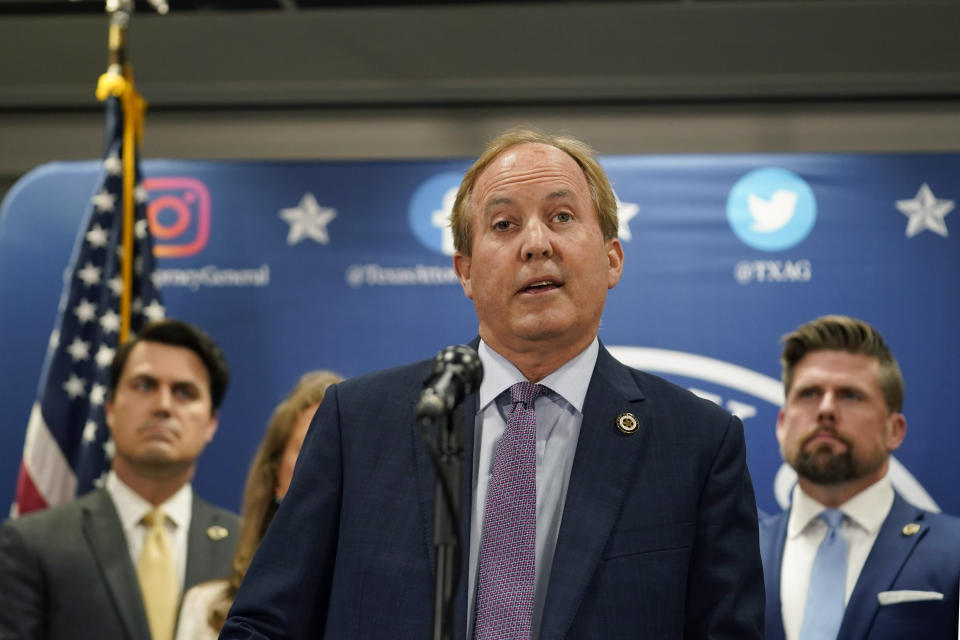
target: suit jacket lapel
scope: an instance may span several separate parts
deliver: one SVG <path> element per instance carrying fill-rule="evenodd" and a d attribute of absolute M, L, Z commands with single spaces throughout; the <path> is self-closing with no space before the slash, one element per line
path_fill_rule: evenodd
<path fill-rule="evenodd" d="M 197 584 L 215 577 L 227 577 L 227 575 L 217 576 L 218 571 L 222 571 L 221 567 L 229 565 L 235 538 L 237 531 L 229 531 L 228 523 L 222 522 L 218 512 L 194 493 L 192 498 L 191 521 L 188 533 L 187 560 L 183 592 Z M 228 529 L 227 536 L 222 538 L 207 534 L 215 525 Z"/>
<path fill-rule="evenodd" d="M 138 583 L 118 514 L 106 490 L 100 489 L 91 494 L 84 508 L 83 519 L 83 533 L 100 568 L 109 593 L 115 602 L 116 609 L 129 638 L 148 638 L 150 634 Z"/>
<path fill-rule="evenodd" d="M 879 608 L 877 594 L 890 589 L 905 562 L 918 542 L 926 533 L 930 526 L 923 521 L 923 512 L 895 494 L 893 505 L 879 532 L 848 602 L 838 637 L 845 638 L 867 637 Z M 903 535 L 902 528 L 913 521 L 920 525 L 919 531 L 911 535 Z"/>
<path fill-rule="evenodd" d="M 785 635 L 783 625 L 780 591 L 781 575 L 781 567 L 790 509 L 760 526 L 770 528 L 770 535 L 761 538 L 761 553 L 763 562 L 766 597 L 766 629 L 765 636 L 767 640 L 783 640 Z"/>
<path fill-rule="evenodd" d="M 627 368 L 615 360 L 602 345 L 584 403 L 583 419 L 572 470 L 548 588 L 541 632 L 541 637 L 563 637 L 573 620 L 580 602 L 598 565 L 602 551 L 611 532 L 650 424 L 642 404 L 643 394 Z M 623 412 L 632 412 L 639 421 L 639 430 L 631 435 L 622 434 L 616 427 L 616 417 Z"/>
<path fill-rule="evenodd" d="M 460 527 L 460 573 L 455 596 L 456 607 L 453 634 L 455 638 L 464 638 L 466 630 L 467 588 L 470 541 L 469 536 L 472 512 L 474 431 L 477 406 L 477 394 L 473 393 L 466 397 L 463 403 L 461 416 L 463 424 L 462 443 L 464 450 L 461 478 Z M 429 453 L 424 443 L 420 425 L 413 419 L 415 402 L 412 398 L 409 409 L 409 415 L 413 424 L 412 435 L 421 515 L 431 571 L 435 571 L 434 525 L 435 473 Z M 476 339 L 469 345 L 476 349 L 480 339 Z"/>

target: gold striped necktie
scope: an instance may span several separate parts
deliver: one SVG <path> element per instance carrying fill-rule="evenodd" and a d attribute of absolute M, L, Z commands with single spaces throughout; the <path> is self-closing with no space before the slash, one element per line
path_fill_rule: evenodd
<path fill-rule="evenodd" d="M 138 563 L 137 573 L 151 634 L 153 640 L 172 640 L 174 631 L 178 593 L 178 588 L 173 559 L 172 545 L 165 523 L 167 516 L 161 509 L 156 508 L 146 514 L 141 521 L 148 529 Z"/>

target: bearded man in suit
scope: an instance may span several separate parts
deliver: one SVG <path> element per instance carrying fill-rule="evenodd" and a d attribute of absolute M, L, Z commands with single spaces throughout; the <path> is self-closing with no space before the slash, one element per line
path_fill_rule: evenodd
<path fill-rule="evenodd" d="M 137 336 L 118 348 L 111 366 L 111 384 L 105 413 L 115 451 L 103 486 L 71 502 L 5 522 L 0 534 L 0 637 L 22 640 L 62 640 L 87 637 L 105 640 L 172 640 L 180 595 L 191 585 L 228 574 L 235 541 L 236 516 L 199 498 L 190 486 L 198 457 L 217 429 L 219 407 L 229 381 L 229 371 L 221 350 L 205 333 L 186 323 L 170 319 L 146 324 Z"/>
<path fill-rule="evenodd" d="M 906 437 L 907 423 L 902 413 L 904 385 L 898 364 L 878 330 L 863 321 L 845 316 L 823 316 L 803 325 L 783 338 L 782 366 L 786 399 L 778 417 L 776 432 L 783 458 L 798 474 L 789 509 L 761 521 L 761 543 L 767 595 L 766 632 L 767 640 L 893 640 L 903 638 L 952 638 L 957 636 L 960 574 L 960 519 L 914 507 L 895 491 L 888 476 L 890 455 Z"/>
<path fill-rule="evenodd" d="M 493 140 L 463 179 L 453 209 L 454 269 L 479 318 L 479 337 L 474 341 L 484 372 L 482 384 L 464 400 L 463 545 L 453 636 L 460 638 L 702 638 L 748 640 L 762 637 L 763 594 L 754 493 L 746 467 L 742 425 L 737 418 L 665 381 L 621 365 L 596 338 L 607 294 L 620 280 L 624 256 L 618 237 L 617 206 L 610 184 L 590 148 L 577 140 L 524 129 L 510 131 Z M 257 553 L 221 634 L 221 639 L 363 638 L 420 639 L 430 636 L 434 586 L 433 530 L 434 473 L 413 412 L 431 361 L 351 379 L 330 390 L 315 417 L 301 453 L 290 490 Z"/>

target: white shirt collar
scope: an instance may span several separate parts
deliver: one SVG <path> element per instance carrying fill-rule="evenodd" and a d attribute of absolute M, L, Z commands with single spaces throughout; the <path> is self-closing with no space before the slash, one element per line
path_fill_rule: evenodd
<path fill-rule="evenodd" d="M 888 514 L 894 499 L 894 492 L 888 475 L 884 475 L 881 479 L 854 496 L 840 506 L 840 510 L 854 523 L 872 535 L 877 532 Z M 797 483 L 793 491 L 791 512 L 787 532 L 787 537 L 794 537 L 802 533 L 827 508 L 817 501 L 803 492 Z"/>
<path fill-rule="evenodd" d="M 140 523 L 144 515 L 155 507 L 122 481 L 112 469 L 107 476 L 105 487 L 113 500 L 125 531 L 132 530 Z M 192 489 L 190 483 L 186 483 L 174 494 L 159 506 L 178 529 L 188 524 L 192 506 Z"/>
<path fill-rule="evenodd" d="M 561 397 L 582 414 L 583 405 L 599 352 L 599 343 L 596 336 L 587 348 L 539 382 Z M 483 367 L 484 375 L 479 391 L 478 403 L 478 412 L 482 411 L 503 392 L 516 383 L 526 381 L 522 373 L 508 360 L 493 350 L 481 340 L 478 352 Z"/>

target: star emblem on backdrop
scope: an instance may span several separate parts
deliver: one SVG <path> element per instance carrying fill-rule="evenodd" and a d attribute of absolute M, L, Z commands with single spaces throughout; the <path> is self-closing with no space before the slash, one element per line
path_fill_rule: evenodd
<path fill-rule="evenodd" d="M 948 232 L 944 217 L 954 209 L 955 201 L 937 198 L 927 184 L 924 182 L 913 199 L 898 200 L 895 204 L 896 208 L 908 218 L 905 234 L 908 239 L 925 230 L 929 230 L 943 237 L 948 237 Z"/>
<path fill-rule="evenodd" d="M 624 241 L 632 241 L 632 234 L 628 223 L 639 213 L 639 205 L 635 203 L 630 203 L 622 202 L 615 193 L 618 216 L 618 237 Z"/>
<path fill-rule="evenodd" d="M 289 246 L 297 244 L 306 238 L 312 239 L 319 244 L 325 245 L 330 242 L 327 226 L 337 215 L 336 209 L 320 206 L 312 193 L 306 192 L 296 207 L 284 208 L 279 213 L 280 217 L 290 225 L 286 241 Z"/>

